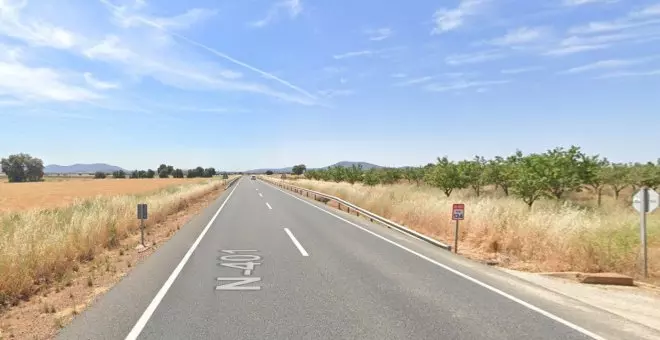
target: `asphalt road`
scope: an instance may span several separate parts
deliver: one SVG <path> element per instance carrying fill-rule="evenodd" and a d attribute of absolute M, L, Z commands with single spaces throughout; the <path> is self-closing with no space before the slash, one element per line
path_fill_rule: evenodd
<path fill-rule="evenodd" d="M 549 299 L 541 297 L 538 291 L 488 267 L 476 264 L 417 240 L 282 191 L 275 187 L 246 177 L 240 180 L 216 202 L 186 226 L 110 291 L 79 316 L 57 336 L 61 339 L 464 339 L 581 339 L 599 338 L 595 333 L 615 338 L 623 336 L 605 312 L 585 312 L 584 308 L 562 298 Z"/>

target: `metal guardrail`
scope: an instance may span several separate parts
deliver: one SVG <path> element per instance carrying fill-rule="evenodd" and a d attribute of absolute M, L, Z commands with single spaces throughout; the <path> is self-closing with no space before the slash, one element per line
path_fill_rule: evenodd
<path fill-rule="evenodd" d="M 452 246 L 441 242 L 385 218 L 362 208 L 352 203 L 336 197 L 312 190 L 291 185 L 281 181 L 274 181 L 260 177 L 257 177 L 260 179 L 288 190 L 304 195 L 305 192 L 308 198 L 309 194 L 313 194 L 316 201 L 320 197 L 329 200 L 336 201 L 339 205 L 340 210 L 342 204 L 348 208 L 349 210 L 352 209 L 362 215 L 369 217 L 372 221 L 376 221 L 388 227 L 392 228 L 433 245 L 450 251 L 452 250 Z"/>

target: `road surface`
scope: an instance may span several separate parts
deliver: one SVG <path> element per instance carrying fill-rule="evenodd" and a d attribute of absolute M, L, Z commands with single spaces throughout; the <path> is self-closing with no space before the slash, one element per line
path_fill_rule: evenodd
<path fill-rule="evenodd" d="M 595 314 L 587 315 L 561 301 L 544 299 L 533 290 L 520 288 L 522 284 L 492 268 L 471 262 L 420 241 L 281 190 L 266 183 L 244 177 L 235 184 L 216 202 L 187 225 L 111 290 L 58 334 L 59 339 L 551 339 L 598 339 L 602 331 L 618 338 L 617 330 L 606 329 L 608 321 Z"/>

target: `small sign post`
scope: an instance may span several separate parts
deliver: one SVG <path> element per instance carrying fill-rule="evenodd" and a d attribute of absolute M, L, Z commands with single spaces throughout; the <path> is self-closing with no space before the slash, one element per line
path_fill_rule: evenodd
<path fill-rule="evenodd" d="M 654 211 L 658 207 L 660 199 L 659 194 L 654 190 L 643 186 L 633 197 L 633 202 L 632 204 L 635 209 L 640 212 L 640 233 L 642 253 L 642 271 L 644 278 L 648 277 L 647 237 L 646 226 L 646 214 Z"/>
<path fill-rule="evenodd" d="M 137 217 L 140 221 L 141 238 L 141 242 L 142 246 L 145 246 L 144 237 L 144 222 L 148 217 L 148 211 L 147 204 L 138 204 L 137 207 Z"/>
<path fill-rule="evenodd" d="M 453 204 L 452 209 L 452 218 L 455 222 L 455 231 L 454 248 L 454 252 L 457 253 L 458 242 L 459 228 L 459 222 L 460 220 L 464 220 L 465 213 L 465 209 L 464 204 Z"/>

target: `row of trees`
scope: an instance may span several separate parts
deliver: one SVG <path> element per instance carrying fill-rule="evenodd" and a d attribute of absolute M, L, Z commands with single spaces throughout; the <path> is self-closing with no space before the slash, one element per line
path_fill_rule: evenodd
<path fill-rule="evenodd" d="M 34 182 L 43 180 L 44 172 L 44 167 L 43 162 L 41 159 L 33 157 L 28 154 L 21 153 L 19 154 L 11 155 L 0 160 L 1 168 L 2 172 L 6 174 L 9 182 L 13 183 L 16 182 Z"/>
<path fill-rule="evenodd" d="M 145 170 L 135 170 L 128 173 L 123 170 L 113 171 L 112 178 L 121 179 L 128 177 L 132 179 L 151 178 L 155 178 L 156 174 L 160 178 L 167 178 L 171 177 L 176 178 L 196 178 L 200 177 L 205 178 L 210 178 L 218 174 L 214 167 L 208 168 L 198 167 L 194 169 L 190 169 L 185 172 L 181 169 L 175 169 L 172 165 L 161 164 L 156 171 L 151 169 Z M 98 179 L 103 179 L 109 175 L 104 172 L 96 172 L 94 177 Z"/>
<path fill-rule="evenodd" d="M 341 167 L 333 167 L 322 170 L 310 170 L 305 173 L 306 178 L 329 181 L 362 182 L 367 185 L 390 184 L 404 179 L 418 185 L 424 183 L 442 189 L 448 198 L 455 189 L 472 188 L 476 195 L 481 195 L 485 186 L 491 185 L 500 190 L 507 196 L 512 194 L 521 198 L 531 207 L 536 200 L 545 197 L 562 199 L 569 193 L 587 189 L 597 194 L 599 206 L 604 188 L 611 187 L 616 199 L 624 188 L 631 187 L 634 191 L 643 185 L 656 189 L 660 186 L 660 158 L 657 162 L 626 164 L 613 163 L 597 155 L 586 155 L 579 147 L 573 146 L 567 149 L 556 148 L 543 153 L 524 155 L 519 151 L 508 157 L 496 157 L 490 160 L 477 156 L 473 159 L 456 162 L 450 161 L 447 157 L 439 158 L 435 164 L 431 163 L 421 167 L 372 169 L 365 171 L 357 165 L 349 168 Z"/>

